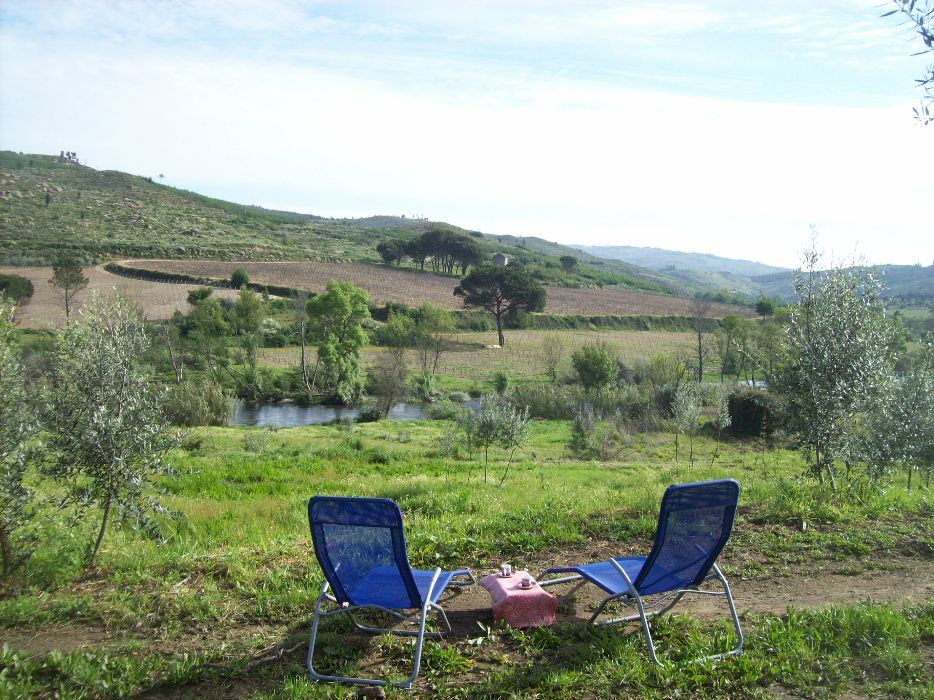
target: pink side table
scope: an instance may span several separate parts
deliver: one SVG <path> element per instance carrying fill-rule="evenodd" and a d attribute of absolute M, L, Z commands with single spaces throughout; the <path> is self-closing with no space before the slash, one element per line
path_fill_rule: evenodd
<path fill-rule="evenodd" d="M 528 575 L 527 571 L 514 571 L 511 577 L 503 577 L 498 574 L 491 574 L 477 582 L 491 593 L 493 600 L 492 610 L 495 620 L 505 620 L 507 624 L 515 628 L 521 628 L 547 626 L 554 624 L 557 604 L 557 598 L 543 589 L 536 582 L 529 588 L 523 588 L 521 584 L 523 575 Z"/>

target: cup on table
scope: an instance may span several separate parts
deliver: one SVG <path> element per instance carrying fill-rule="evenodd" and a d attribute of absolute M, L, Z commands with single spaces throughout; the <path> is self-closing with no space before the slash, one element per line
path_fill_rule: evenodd
<path fill-rule="evenodd" d="M 500 574 L 503 577 L 508 577 L 512 576 L 512 569 L 511 564 L 505 563 L 501 565 Z"/>
<path fill-rule="evenodd" d="M 521 578 L 521 584 L 522 588 L 531 588 L 534 583 L 534 581 L 530 575 L 526 574 Z"/>

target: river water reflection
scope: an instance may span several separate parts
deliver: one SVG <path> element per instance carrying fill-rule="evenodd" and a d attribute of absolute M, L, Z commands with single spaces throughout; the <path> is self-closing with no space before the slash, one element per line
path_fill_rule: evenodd
<path fill-rule="evenodd" d="M 330 423 L 345 418 L 355 419 L 359 413 L 358 409 L 352 408 L 316 405 L 305 406 L 291 403 L 246 404 L 242 403 L 236 406 L 229 421 L 231 425 L 266 426 L 283 428 Z M 428 407 L 422 404 L 398 403 L 389 413 L 389 420 L 420 420 L 429 418 Z M 463 406 L 474 406 L 476 401 L 468 401 Z"/>

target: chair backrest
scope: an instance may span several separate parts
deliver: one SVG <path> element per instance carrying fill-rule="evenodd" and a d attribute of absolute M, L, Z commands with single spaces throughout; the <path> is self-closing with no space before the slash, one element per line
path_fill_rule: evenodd
<path fill-rule="evenodd" d="M 654 543 L 643 567 L 633 584 L 640 595 L 649 595 L 700 584 L 707 575 L 730 536 L 739 496 L 739 483 L 732 479 L 672 485 L 667 489 L 661 503 Z"/>
<path fill-rule="evenodd" d="M 356 605 L 379 604 L 385 607 L 404 608 L 421 608 L 422 601 L 407 558 L 401 511 L 396 503 L 388 499 L 376 498 L 316 496 L 309 500 L 308 509 L 309 522 L 316 558 L 338 601 Z"/>

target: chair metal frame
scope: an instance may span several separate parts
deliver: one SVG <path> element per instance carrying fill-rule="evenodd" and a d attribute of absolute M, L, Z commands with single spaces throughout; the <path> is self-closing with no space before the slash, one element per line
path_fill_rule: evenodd
<path fill-rule="evenodd" d="M 420 608 L 392 608 L 374 604 L 353 605 L 348 601 L 342 601 L 328 591 L 333 587 L 327 576 L 327 568 L 321 567 L 325 574 L 325 580 L 315 604 L 306 662 L 306 666 L 310 680 L 325 682 L 339 682 L 358 685 L 393 686 L 408 690 L 418 676 L 425 637 L 440 638 L 451 631 L 451 625 L 443 608 L 432 600 L 437 582 L 442 573 L 441 567 L 434 569 L 430 583 L 422 598 Z M 323 674 L 314 670 L 313 659 L 320 619 L 346 614 L 357 630 L 373 633 L 383 633 L 416 638 L 413 670 L 405 681 L 396 681 Z M 354 612 L 367 609 L 377 610 L 388 614 L 405 624 L 417 624 L 417 630 L 395 629 L 387 627 L 377 627 L 361 624 L 354 616 Z M 429 610 L 436 612 L 444 623 L 445 630 L 440 631 L 425 631 Z M 474 575 L 468 570 L 453 572 L 451 577 L 466 576 L 466 581 L 449 581 L 447 585 L 462 587 L 476 583 Z M 398 511 L 398 505 L 387 499 L 358 499 L 370 501 L 385 501 Z M 336 605 L 337 609 L 323 610 L 321 605 L 327 602 Z M 309 518 L 315 499 L 322 500 L 326 497 L 314 497 L 309 502 Z M 416 609 L 416 613 L 406 615 L 399 610 Z M 406 557 L 404 561 L 396 563 L 411 568 Z M 334 500 L 355 500 L 335 496 Z M 401 533 L 401 511 L 398 524 Z"/>
<path fill-rule="evenodd" d="M 626 588 L 603 599 L 588 621 L 588 625 L 598 627 L 640 620 L 642 630 L 652 661 L 657 665 L 664 668 L 665 664 L 659 659 L 649 626 L 648 619 L 668 612 L 687 594 L 722 597 L 726 599 L 738 642 L 734 648 L 726 652 L 692 659 L 688 663 L 705 662 L 742 654 L 744 638 L 732 593 L 727 580 L 715 561 L 729 536 L 734 514 L 730 513 L 725 536 L 721 537 L 721 543 L 708 558 L 708 563 L 700 580 L 689 586 L 654 592 L 646 595 L 660 597 L 647 604 L 630 576 L 615 557 L 608 560 L 624 580 Z M 539 585 L 543 587 L 578 581 L 577 585 L 565 595 L 569 595 L 588 582 L 599 584 L 580 573 L 542 581 L 547 574 L 574 571 L 574 567 L 552 567 L 539 574 Z M 636 581 L 646 578 L 655 560 L 654 556 L 660 548 L 658 540 L 660 533 L 664 536 L 664 525 L 661 521 L 665 513 L 665 505 L 669 492 L 665 493 L 659 515 L 659 526 L 656 531 L 656 540 L 650 553 L 645 559 Z M 608 604 L 618 601 L 629 606 L 635 605 L 638 612 L 632 615 L 598 620 Z M 713 482 L 701 482 L 670 487 L 668 490 L 687 487 L 700 487 L 728 482 L 735 483 L 738 497 L 738 484 L 732 479 Z M 712 581 L 718 581 L 723 590 L 701 590 L 701 586 Z"/>

